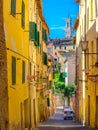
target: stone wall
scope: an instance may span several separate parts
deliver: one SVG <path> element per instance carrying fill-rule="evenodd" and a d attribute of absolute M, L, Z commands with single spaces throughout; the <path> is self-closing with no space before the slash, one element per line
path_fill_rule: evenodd
<path fill-rule="evenodd" d="M 8 92 L 7 77 L 7 63 L 6 50 L 6 46 L 4 32 L 3 12 L 3 0 L 0 0 L 0 130 L 8 130 Z"/>

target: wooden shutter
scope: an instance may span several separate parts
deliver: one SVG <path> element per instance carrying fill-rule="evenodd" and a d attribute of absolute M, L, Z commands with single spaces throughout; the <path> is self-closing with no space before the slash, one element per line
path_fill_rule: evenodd
<path fill-rule="evenodd" d="M 12 56 L 12 85 L 16 84 L 16 58 Z"/>
<path fill-rule="evenodd" d="M 46 65 L 47 65 L 47 54 L 43 52 L 43 64 Z"/>
<path fill-rule="evenodd" d="M 14 17 L 16 13 L 16 0 L 11 0 L 11 13 Z"/>
<path fill-rule="evenodd" d="M 37 37 L 36 39 L 36 29 L 37 31 L 36 27 L 37 29 L 36 23 L 32 22 L 29 22 L 29 39 L 32 41 L 36 41 Z"/>
<path fill-rule="evenodd" d="M 37 30 L 37 46 L 39 46 L 39 32 Z"/>
<path fill-rule="evenodd" d="M 25 61 L 22 61 L 22 83 L 26 82 L 25 81 Z"/>
<path fill-rule="evenodd" d="M 22 26 L 24 29 L 25 25 L 25 4 L 23 0 L 22 3 L 22 16 L 21 21 L 22 19 L 21 23 L 22 21 Z"/>

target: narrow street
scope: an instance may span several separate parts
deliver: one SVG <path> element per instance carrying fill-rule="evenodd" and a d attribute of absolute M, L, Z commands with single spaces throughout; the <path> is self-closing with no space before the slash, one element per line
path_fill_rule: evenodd
<path fill-rule="evenodd" d="M 38 127 L 37 127 L 33 130 L 55 130 L 53 129 L 58 130 L 66 130 L 64 129 L 69 130 L 91 130 L 89 128 L 85 127 L 84 127 L 78 122 L 71 120 L 64 120 L 63 117 L 63 113 L 62 109 L 57 109 L 59 110 L 56 110 L 55 114 L 52 116 L 54 117 L 52 117 L 48 120 L 39 124 Z"/>

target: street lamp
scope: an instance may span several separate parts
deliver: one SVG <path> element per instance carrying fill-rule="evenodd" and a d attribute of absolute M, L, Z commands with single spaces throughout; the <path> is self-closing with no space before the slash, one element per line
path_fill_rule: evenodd
<path fill-rule="evenodd" d="M 88 47 L 88 41 L 84 40 L 81 40 L 80 43 L 82 50 L 83 51 L 85 52 L 86 55 L 86 51 Z"/>

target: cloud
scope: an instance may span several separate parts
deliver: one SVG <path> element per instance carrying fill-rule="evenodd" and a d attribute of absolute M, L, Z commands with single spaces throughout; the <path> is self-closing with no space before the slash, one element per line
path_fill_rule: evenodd
<path fill-rule="evenodd" d="M 65 26 L 59 26 L 57 27 L 50 27 L 50 30 L 65 30 Z"/>

